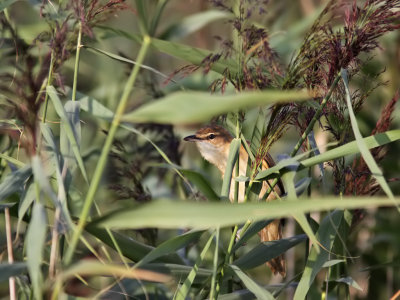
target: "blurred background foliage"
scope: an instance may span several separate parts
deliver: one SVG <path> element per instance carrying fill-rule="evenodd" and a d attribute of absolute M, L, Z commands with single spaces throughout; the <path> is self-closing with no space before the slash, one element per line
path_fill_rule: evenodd
<path fill-rule="evenodd" d="M 132 66 L 128 61 L 134 61 L 141 46 L 136 37 L 141 34 L 219 53 L 225 39 L 235 39 L 231 14 L 218 8 L 219 4 L 234 5 L 233 1 L 177 0 L 119 1 L 4 1 L 0 5 L 1 9 L 0 86 L 1 152 L 27 164 L 35 152 L 38 116 L 42 116 L 44 96 L 43 81 L 48 74 L 52 50 L 55 54 L 52 85 L 56 86 L 62 100 L 71 99 L 75 65 L 76 42 L 79 27 L 76 21 L 81 21 L 83 34 L 77 83 L 77 100 L 88 94 L 111 111 L 115 111 Z M 193 145 L 181 141 L 184 136 L 191 134 L 203 124 L 171 125 L 148 123 L 134 125 L 143 135 L 123 130 L 117 131 L 102 180 L 95 197 L 100 215 L 122 208 L 127 208 L 159 198 L 205 200 L 204 195 L 177 174 L 148 139 L 157 145 L 173 164 L 199 172 L 207 179 L 214 190 L 219 192 L 222 180 L 218 170 L 202 159 Z M 339 268 L 327 272 L 338 272 L 338 278 L 345 274 L 353 279 L 360 288 L 354 288 L 355 284 L 329 283 L 331 293 L 324 296 L 326 271 L 319 273 L 309 292 L 309 299 L 341 299 L 345 297 L 353 299 L 388 299 L 400 289 L 400 220 L 398 210 L 391 208 L 373 208 L 359 212 L 363 217 L 351 230 L 345 243 L 347 250 L 339 249 L 337 253 L 346 253 L 348 264 L 343 269 Z M 358 125 L 363 136 L 369 136 L 375 127 L 383 109 L 395 95 L 400 85 L 400 32 L 396 30 L 381 37 L 377 48 L 370 53 L 360 55 L 365 60 L 358 74 L 351 79 L 352 90 L 369 94 L 357 114 Z M 155 101 L 177 91 L 209 91 L 220 75 L 213 71 L 195 70 L 184 68 L 193 61 L 170 55 L 162 46 L 149 48 L 143 64 L 151 68 L 140 71 L 125 111 L 130 112 L 145 104 Z M 308 31 L 328 2 L 320 0 L 278 1 L 255 1 L 248 1 L 263 12 L 254 11 L 249 22 L 268 31 L 268 43 L 277 55 L 280 66 L 283 70 L 296 56 Z M 174 288 L 167 285 L 142 283 L 138 281 L 124 279 L 115 284 L 107 278 L 90 278 L 87 286 L 84 279 L 77 278 L 69 281 L 64 288 L 67 293 L 91 297 L 96 294 L 105 299 L 134 298 L 164 299 L 174 296 Z M 95 117 L 89 113 L 80 111 L 81 125 L 80 150 L 89 179 L 94 171 L 110 127 L 109 122 Z M 78 218 L 82 210 L 87 185 L 77 165 L 73 163 L 68 175 L 68 208 L 72 219 Z M 332 169 L 325 163 L 324 181 L 318 166 L 297 175 L 299 179 L 312 174 L 310 197 L 321 199 L 326 195 L 338 194 Z M 393 193 L 399 195 L 400 146 L 399 142 L 389 144 L 380 165 Z M 184 231 L 152 228 L 120 231 L 124 236 L 154 247 Z M 291 152 L 299 136 L 298 130 L 291 126 L 269 151 L 277 162 L 280 156 Z M 24 221 L 18 229 L 19 239 L 16 235 L 19 215 L 11 210 L 15 261 L 24 261 L 26 230 Z M 304 270 L 306 246 L 302 244 L 288 251 L 288 280 Z M 273 275 L 266 266 L 262 265 L 247 272 L 259 284 L 280 287 L 281 278 Z M 203 234 L 201 239 L 178 251 L 179 256 L 193 265 L 208 240 Z M 109 254 L 113 262 L 123 262 L 119 254 L 91 235 L 87 234 L 88 241 L 104 258 Z M 57 141 L 62 140 L 58 114 L 49 101 L 46 119 Z M 244 136 L 250 138 L 260 108 L 248 109 L 241 125 Z M 326 144 L 335 139 L 318 125 L 313 134 L 322 153 Z M 29 278 L 21 276 L 17 283 L 20 299 L 32 297 Z M 0 259 L 5 263 L 7 250 L 4 218 L 0 218 Z M 302 229 L 291 220 L 286 220 L 286 237 L 302 233 Z M 192 296 L 207 297 L 207 292 L 201 280 L 193 284 Z M 254 248 L 259 242 L 256 236 L 237 252 L 239 257 Z M 0 169 L 3 183 L 12 169 L 6 160 L 2 158 Z M 76 259 L 93 256 L 82 244 L 75 254 Z M 229 227 L 221 230 L 221 245 L 227 245 L 231 234 Z M 207 251 L 203 265 L 210 270 L 213 265 L 213 251 Z M 400 122 L 398 115 L 400 107 L 395 106 L 391 128 L 399 128 Z M 26 189 L 22 194 L 12 193 L 5 202 L 14 203 L 26 196 Z M 292 299 L 294 288 L 289 286 L 278 298 Z M 0 286 L 1 297 L 8 297 L 8 282 L 3 280 Z M 83 4 L 91 13 L 84 21 L 80 10 Z M 349 166 L 358 156 L 345 157 L 343 164 Z M 315 213 L 311 217 L 318 222 L 327 214 Z M 235 279 L 232 287 L 239 290 L 245 287 Z M 49 213 L 47 226 L 52 227 L 53 216 Z M 44 258 L 48 262 L 50 248 L 46 247 Z M 226 94 L 234 91 L 233 86 L 228 84 Z M 350 287 L 334 289 L 335 284 Z M 268 108 L 263 108 L 265 116 L 269 113 Z M 356 1 L 361 7 L 366 1 Z M 50 243 L 50 232 L 46 240 Z M 50 184 L 58 185 L 53 179 Z M 27 209 L 27 217 L 32 213 Z"/>

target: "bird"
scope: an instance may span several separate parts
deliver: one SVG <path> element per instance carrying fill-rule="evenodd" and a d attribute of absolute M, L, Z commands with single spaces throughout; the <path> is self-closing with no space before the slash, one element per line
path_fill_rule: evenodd
<path fill-rule="evenodd" d="M 214 124 L 200 128 L 194 135 L 185 136 L 184 140 L 190 142 L 194 142 L 203 158 L 218 168 L 223 178 L 225 171 L 229 153 L 230 145 L 234 137 L 224 127 Z M 281 220 L 274 220 L 259 232 L 261 242 L 278 240 L 282 238 L 282 227 Z M 286 274 L 286 263 L 282 254 L 266 263 L 275 275 L 279 273 L 284 278 Z M 248 159 L 248 153 L 241 144 L 239 155 L 239 176 L 246 176 L 247 163 Z M 282 183 L 280 181 L 274 188 L 275 193 L 270 194 L 266 200 L 270 201 L 276 198 L 275 194 L 282 195 L 284 191 Z M 239 182 L 238 203 L 244 202 L 245 194 L 245 182 Z M 262 168 L 264 170 L 274 166 L 274 162 L 271 156 L 267 154 L 263 161 Z M 268 183 L 264 181 L 258 199 L 262 199 L 269 187 Z M 235 182 L 233 173 L 229 197 L 232 203 L 234 200 L 234 186 Z"/>

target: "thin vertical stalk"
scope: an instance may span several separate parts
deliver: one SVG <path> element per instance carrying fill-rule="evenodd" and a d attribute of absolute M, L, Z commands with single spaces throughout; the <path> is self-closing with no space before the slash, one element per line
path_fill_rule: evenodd
<path fill-rule="evenodd" d="M 216 297 L 218 297 L 218 295 L 220 288 L 221 283 L 224 276 L 224 267 L 230 263 L 231 262 L 232 254 L 232 250 L 235 243 L 236 236 L 239 228 L 236 224 L 233 228 L 232 233 L 228 247 L 224 260 L 224 264 L 221 267 L 219 272 L 218 281 L 216 289 Z"/>
<path fill-rule="evenodd" d="M 310 248 L 310 240 L 311 239 L 307 238 L 305 246 L 305 264 L 306 264 L 308 259 Z M 311 198 L 311 181 L 307 188 L 307 195 L 310 200 Z M 308 143 L 307 144 L 307 150 L 309 151 L 311 150 L 311 146 L 309 140 L 310 139 L 307 139 Z M 311 178 L 312 176 L 312 170 L 310 167 L 308 170 L 308 177 Z M 306 213 L 306 217 L 308 224 L 310 221 L 310 213 Z M 310 152 L 309 155 L 310 159 L 313 156 L 313 152 Z"/>
<path fill-rule="evenodd" d="M 232 254 L 232 250 L 234 245 L 235 240 L 238 230 L 238 225 L 235 225 L 235 226 L 232 233 L 231 238 L 229 243 L 227 252 L 225 258 L 225 264 L 227 264 L 229 263 L 229 259 Z"/>
<path fill-rule="evenodd" d="M 76 52 L 74 70 L 73 82 L 72 95 L 72 101 L 76 101 L 77 79 L 79 71 L 80 54 L 80 50 L 82 46 L 81 44 L 82 32 L 82 24 L 83 23 L 79 22 L 79 28 L 77 40 Z"/>
<path fill-rule="evenodd" d="M 12 239 L 11 228 L 11 221 L 9 209 L 7 206 L 5 209 L 5 217 L 6 235 L 7 247 L 8 261 L 11 265 L 14 262 L 13 253 Z M 16 292 L 15 277 L 10 277 L 9 280 L 9 288 L 10 300 L 16 300 Z"/>
<path fill-rule="evenodd" d="M 38 102 L 43 92 L 46 92 L 45 93 L 44 107 L 42 117 L 42 123 L 46 123 L 47 112 L 48 106 L 48 102 L 49 96 L 47 92 L 46 93 L 47 87 L 51 86 L 52 81 L 54 65 L 54 53 L 55 52 L 51 51 L 51 55 L 49 69 L 47 80 L 44 80 L 38 94 L 36 98 L 36 102 Z M 38 138 L 37 147 L 37 153 L 40 153 L 42 145 L 42 134 L 39 134 Z"/>
<path fill-rule="evenodd" d="M 63 244 L 63 241 L 65 237 L 64 235 L 61 235 L 61 239 L 58 230 L 58 225 L 60 221 L 61 211 L 59 205 L 56 205 L 56 210 L 55 210 L 52 233 L 52 239 L 50 252 L 49 267 L 49 277 L 53 279 L 55 277 L 57 270 L 56 271 L 58 261 L 62 255 L 62 250 L 60 249 Z M 65 186 L 61 185 L 58 190 L 58 199 L 62 202 L 66 202 L 66 195 Z M 67 162 L 64 162 L 62 170 L 60 174 L 62 182 L 64 181 L 67 174 L 68 167 L 67 166 Z M 59 251 L 59 257 L 57 254 Z"/>
<path fill-rule="evenodd" d="M 234 197 L 233 202 L 237 203 L 239 198 L 239 183 L 236 179 L 234 182 Z M 236 115 L 236 138 L 240 139 L 240 127 L 239 116 L 239 112 L 237 112 Z M 240 147 L 239 149 L 239 153 L 235 167 L 235 177 L 238 177 L 240 172 Z M 234 180 L 233 177 L 232 180 Z"/>
<path fill-rule="evenodd" d="M 238 30 L 237 35 L 233 35 L 234 46 L 236 50 L 238 57 L 239 69 L 238 80 L 238 84 L 237 88 L 238 92 L 241 92 L 242 87 L 241 83 L 243 62 L 242 47 L 242 40 L 240 32 Z M 221 269 L 220 276 L 221 281 L 224 275 L 223 268 L 231 261 L 232 251 L 236 238 L 237 233 L 239 228 L 238 225 L 235 225 L 232 232 L 226 255 L 225 254 L 224 264 Z M 236 17 L 239 18 L 240 22 L 242 21 L 241 0 L 235 0 L 233 4 L 233 12 Z M 234 199 L 230 200 L 237 204 L 239 197 L 239 182 L 235 180 L 234 185 Z M 239 111 L 236 114 L 236 138 L 240 138 L 240 132 Z M 239 177 L 240 165 L 240 146 L 235 169 L 235 177 Z"/>
<path fill-rule="evenodd" d="M 11 225 L 11 221 L 9 209 L 7 206 L 4 211 L 5 217 L 6 242 L 7 248 L 8 261 L 11 265 L 14 262 L 13 251 Z M 10 300 L 16 300 L 16 290 L 15 277 L 10 277 L 9 280 L 9 288 Z M 0 171 L 1 175 L 5 175 L 3 173 L 7 164 L 1 157 L 0 162 Z M 13 146 L 5 153 L 12 154 L 14 147 L 14 146 Z"/>
<path fill-rule="evenodd" d="M 69 265 L 70 264 L 78 242 L 89 214 L 96 193 L 106 164 L 108 155 L 110 151 L 115 134 L 119 125 L 127 103 L 130 94 L 132 90 L 142 63 L 144 59 L 151 41 L 150 36 L 144 36 L 143 42 L 137 58 L 137 64 L 134 66 L 126 84 L 109 131 L 97 165 L 87 193 L 77 227 L 76 227 L 72 236 L 71 241 L 64 258 L 64 264 Z"/>
<path fill-rule="evenodd" d="M 217 285 L 217 293 L 216 297 L 218 297 L 218 293 L 220 288 L 221 281 L 224 276 L 224 267 L 229 264 L 232 260 L 232 250 L 235 243 L 236 238 L 239 227 L 236 224 L 233 228 L 230 240 L 224 261 L 224 265 L 221 267 L 219 279 Z M 241 92 L 242 88 L 241 80 L 242 76 L 243 58 L 243 51 L 242 40 L 240 32 L 238 30 L 237 35 L 233 35 L 234 46 L 236 50 L 238 57 L 239 68 L 238 81 L 238 85 L 236 88 L 238 92 Z M 236 17 L 242 22 L 243 18 L 242 13 L 242 4 L 241 0 L 235 0 L 233 4 L 233 12 Z M 237 204 L 239 197 L 239 182 L 235 181 L 234 186 L 234 199 L 230 199 Z M 236 114 L 236 138 L 241 138 L 241 134 L 239 115 L 239 111 Z M 235 177 L 238 177 L 240 172 L 240 152 L 241 148 L 240 146 L 235 169 Z"/>
<path fill-rule="evenodd" d="M 51 85 L 52 81 L 54 64 L 54 54 L 52 50 L 51 55 L 50 63 L 47 81 L 46 88 Z M 44 108 L 42 118 L 42 122 L 44 123 L 46 122 L 46 118 L 48 105 L 48 93 L 45 93 Z M 39 100 L 41 93 L 45 91 L 45 90 L 41 88 L 38 97 Z"/>
<path fill-rule="evenodd" d="M 57 228 L 60 217 L 60 213 L 61 213 L 60 209 L 57 205 L 55 212 L 54 220 L 54 224 L 52 232 L 52 238 L 50 254 L 49 265 L 49 277 L 53 279 L 55 277 L 56 273 L 57 256 L 58 244 L 58 239 L 59 237 L 58 232 L 58 228 Z"/>
<path fill-rule="evenodd" d="M 217 299 L 218 295 L 218 290 L 217 292 L 216 287 L 218 264 L 218 256 L 220 232 L 220 228 L 218 227 L 216 230 L 216 234 L 215 239 L 216 239 L 214 256 L 213 261 L 213 274 L 211 284 L 210 299 L 212 300 Z"/>
<path fill-rule="evenodd" d="M 224 274 L 223 269 L 225 265 L 229 264 L 232 260 L 232 251 L 236 238 L 237 233 L 239 228 L 238 225 L 235 225 L 232 230 L 232 232 L 227 252 L 226 253 L 224 261 L 224 264 L 220 270 L 220 274 L 219 279 L 217 286 L 217 296 L 220 286 L 220 280 L 223 278 Z M 239 183 L 238 181 L 234 181 L 234 189 L 233 191 L 234 199 L 229 199 L 233 202 L 236 203 L 238 202 L 239 192 Z M 231 183 L 234 178 L 239 176 L 240 166 L 239 167 L 240 159 L 240 151 L 241 145 L 239 148 L 239 154 L 236 161 L 235 168 L 235 174 L 231 179 Z M 236 138 L 240 138 L 240 130 L 239 113 L 237 113 L 236 116 Z"/>
<path fill-rule="evenodd" d="M 241 80 L 243 73 L 242 66 L 243 68 L 243 54 L 241 33 L 239 29 L 238 28 L 237 33 L 238 34 L 233 34 L 233 38 L 234 48 L 236 50 L 239 68 L 238 77 L 238 88 L 240 91 L 242 87 Z M 235 17 L 239 19 L 239 22 L 243 22 L 242 7 L 242 0 L 234 0 L 232 8 Z"/>

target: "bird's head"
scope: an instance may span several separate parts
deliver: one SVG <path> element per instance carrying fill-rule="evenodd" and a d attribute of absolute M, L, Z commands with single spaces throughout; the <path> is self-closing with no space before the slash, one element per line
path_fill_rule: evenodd
<path fill-rule="evenodd" d="M 205 159 L 214 164 L 219 168 L 223 168 L 226 163 L 229 152 L 229 146 L 233 138 L 229 132 L 221 126 L 215 125 L 210 125 L 200 129 L 193 135 L 188 136 L 183 139 L 186 141 L 195 142 L 200 152 Z"/>

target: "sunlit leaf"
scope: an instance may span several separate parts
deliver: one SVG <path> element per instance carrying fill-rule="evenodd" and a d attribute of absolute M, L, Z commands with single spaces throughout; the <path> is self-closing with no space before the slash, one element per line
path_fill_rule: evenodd
<path fill-rule="evenodd" d="M 298 171 L 318 164 L 323 162 L 332 160 L 349 155 L 360 153 L 358 146 L 356 141 L 354 141 L 327 151 L 317 156 L 315 156 L 300 161 L 300 164 L 298 168 Z M 400 140 L 400 130 L 391 130 L 371 136 L 367 137 L 363 139 L 368 149 L 371 149 L 377 147 L 382 146 L 395 141 Z M 292 165 L 289 160 L 283 160 L 282 163 L 280 162 L 275 166 L 269 169 L 261 171 L 256 177 L 257 181 L 258 180 L 269 178 L 274 174 L 279 174 L 279 171 L 287 167 Z M 293 163 L 297 160 L 293 159 Z"/>
<path fill-rule="evenodd" d="M 372 175 L 380 185 L 382 189 L 390 198 L 395 198 L 381 170 L 378 166 L 376 162 L 368 148 L 364 140 L 358 127 L 357 120 L 353 110 L 352 105 L 350 93 L 348 83 L 347 71 L 342 69 L 341 75 L 344 83 L 346 95 L 347 106 L 353 131 L 357 144 L 357 145 L 364 160 L 370 170 Z M 400 211 L 400 207 L 397 207 L 399 211 Z"/>
<path fill-rule="evenodd" d="M 208 121 L 213 117 L 229 112 L 261 105 L 267 105 L 279 102 L 294 101 L 300 101 L 309 98 L 307 92 L 297 91 L 289 91 L 267 90 L 260 92 L 244 92 L 237 94 L 214 95 L 204 92 L 177 92 L 169 95 L 159 100 L 146 104 L 131 112 L 123 116 L 123 121 L 137 123 L 153 122 L 167 124 L 183 124 L 203 122 Z"/>
<path fill-rule="evenodd" d="M 305 213 L 315 211 L 323 211 L 338 208 L 350 208 L 362 207 L 362 208 L 393 205 L 392 199 L 376 197 L 351 197 L 340 199 L 333 197 L 326 197 L 319 199 L 303 199 L 300 201 L 274 201 L 267 203 L 247 203 L 237 204 L 212 202 L 208 203 L 204 203 L 175 200 L 161 200 L 142 205 L 136 208 L 123 209 L 112 212 L 92 223 L 102 227 L 117 228 L 142 228 L 146 227 L 169 228 L 191 228 L 204 229 L 212 227 L 224 227 L 244 223 L 249 219 L 255 222 L 260 220 L 272 218 L 279 218 L 292 215 L 293 211 L 300 213 Z M 396 198 L 396 202 L 400 204 L 400 198 Z"/>
<path fill-rule="evenodd" d="M 345 260 L 339 259 L 334 259 L 332 260 L 326 261 L 323 265 L 322 267 L 326 268 L 331 267 L 335 265 L 340 263 L 345 262 Z"/>
<path fill-rule="evenodd" d="M 312 157 L 301 161 L 300 169 L 304 167 L 308 167 L 323 162 L 336 159 L 342 157 L 349 155 L 361 153 L 358 147 L 356 141 L 354 141 L 325 152 L 317 156 Z M 388 144 L 389 143 L 400 140 L 400 129 L 388 131 L 364 138 L 363 139 L 368 149 L 370 149 Z"/>

